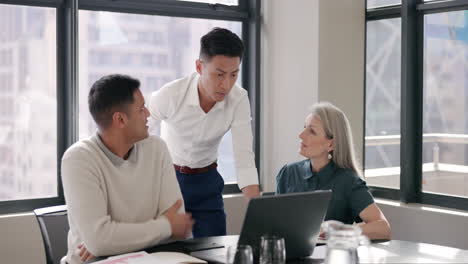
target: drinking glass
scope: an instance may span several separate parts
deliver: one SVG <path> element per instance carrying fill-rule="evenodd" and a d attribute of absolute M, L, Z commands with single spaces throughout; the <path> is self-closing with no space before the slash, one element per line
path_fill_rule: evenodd
<path fill-rule="evenodd" d="M 356 225 L 349 225 L 333 220 L 322 223 L 322 229 L 327 240 L 327 251 L 325 259 L 325 264 L 339 263 L 348 264 L 358 264 L 359 262 L 358 254 L 357 250 L 360 245 L 369 245 L 369 241 L 367 237 L 363 235 L 360 227 Z"/>
<path fill-rule="evenodd" d="M 285 264 L 286 260 L 286 255 L 285 242 L 284 238 L 272 235 L 265 235 L 261 237 L 260 248 L 260 264 Z"/>
<path fill-rule="evenodd" d="M 248 245 L 238 245 L 234 246 L 229 246 L 227 250 L 227 259 L 226 263 L 229 264 L 253 264 L 253 259 L 252 248 Z"/>

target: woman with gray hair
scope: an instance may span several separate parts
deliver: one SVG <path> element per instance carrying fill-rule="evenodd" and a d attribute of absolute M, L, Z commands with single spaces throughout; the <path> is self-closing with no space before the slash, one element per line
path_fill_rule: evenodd
<path fill-rule="evenodd" d="M 328 102 L 320 102 L 312 106 L 312 112 L 306 117 L 304 129 L 298 136 L 301 140 L 300 153 L 306 160 L 286 165 L 281 169 L 277 177 L 277 193 L 305 192 L 310 191 L 331 189 L 333 192 L 325 220 L 337 220 L 347 224 L 358 223 L 366 235 L 371 239 L 390 239 L 390 225 L 382 212 L 376 204 L 365 182 L 361 179 L 362 173 L 355 156 L 351 131 L 348 119 L 340 109 Z"/>

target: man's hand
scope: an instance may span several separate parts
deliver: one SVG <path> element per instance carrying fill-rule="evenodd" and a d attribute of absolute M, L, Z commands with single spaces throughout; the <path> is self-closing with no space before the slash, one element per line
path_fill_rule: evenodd
<path fill-rule="evenodd" d="M 171 225 L 172 237 L 178 239 L 185 238 L 191 233 L 194 222 L 192 219 L 191 214 L 188 213 L 184 214 L 178 213 L 178 211 L 182 205 L 182 200 L 178 199 L 164 214 L 169 221 Z"/>
<path fill-rule="evenodd" d="M 260 194 L 259 185 L 248 185 L 242 189 L 242 191 L 245 197 L 249 199 L 260 196 Z"/>
<path fill-rule="evenodd" d="M 80 249 L 80 254 L 79 252 L 80 259 L 82 262 L 86 262 L 96 257 L 90 253 L 84 245 L 85 244 L 80 244 L 79 246 L 78 244 L 78 249 Z"/>

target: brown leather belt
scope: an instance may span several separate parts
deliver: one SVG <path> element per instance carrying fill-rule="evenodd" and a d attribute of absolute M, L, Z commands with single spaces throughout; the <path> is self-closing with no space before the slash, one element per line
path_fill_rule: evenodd
<path fill-rule="evenodd" d="M 188 174 L 198 174 L 205 173 L 212 169 L 217 167 L 217 163 L 215 162 L 203 168 L 192 168 L 185 166 L 181 166 L 174 164 L 174 166 L 175 170 L 181 173 Z"/>

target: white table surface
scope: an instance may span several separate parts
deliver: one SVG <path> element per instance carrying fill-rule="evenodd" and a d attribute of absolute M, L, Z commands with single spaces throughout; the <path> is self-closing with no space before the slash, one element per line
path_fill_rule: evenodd
<path fill-rule="evenodd" d="M 456 248 L 437 245 L 424 243 L 396 240 L 395 240 L 381 243 L 374 243 L 367 247 L 362 246 L 358 248 L 359 259 L 360 263 L 468 263 L 468 250 L 464 250 Z M 313 255 L 311 257 L 314 259 L 324 259 L 326 254 L 326 246 L 320 246 L 315 248 Z"/>

